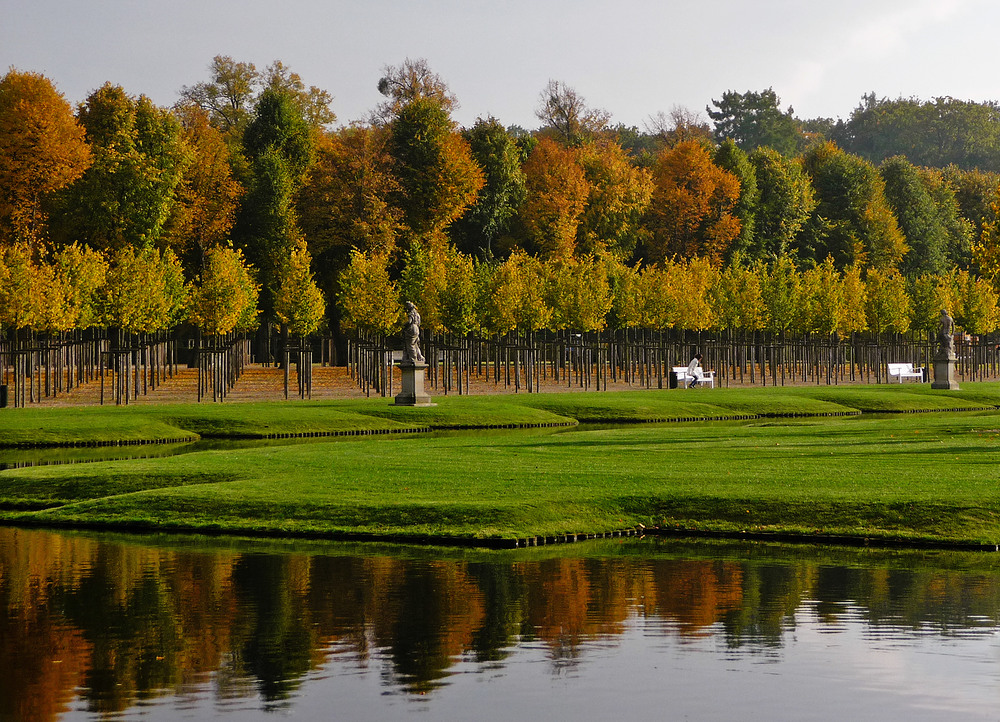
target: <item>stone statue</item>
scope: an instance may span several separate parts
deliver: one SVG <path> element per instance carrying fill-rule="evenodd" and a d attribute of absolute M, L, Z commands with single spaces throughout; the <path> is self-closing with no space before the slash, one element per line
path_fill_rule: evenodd
<path fill-rule="evenodd" d="M 950 358 L 954 357 L 954 322 L 946 309 L 942 309 L 941 313 L 939 333 L 939 355 Z"/>
<path fill-rule="evenodd" d="M 420 324 L 421 318 L 414 304 L 407 300 L 404 305 L 407 315 L 407 320 L 403 328 L 403 363 L 408 362 L 411 364 L 424 363 L 425 359 L 419 347 Z"/>

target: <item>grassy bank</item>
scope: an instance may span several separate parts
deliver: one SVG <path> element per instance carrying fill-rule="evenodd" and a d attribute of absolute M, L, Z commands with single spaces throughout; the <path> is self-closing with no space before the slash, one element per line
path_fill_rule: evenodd
<path fill-rule="evenodd" d="M 400 538 L 507 539 L 601 532 L 642 526 L 679 530 L 763 533 L 965 543 L 1000 544 L 1000 486 L 997 482 L 1000 384 L 969 384 L 962 391 L 941 393 L 917 386 L 826 387 L 448 397 L 428 409 L 397 408 L 384 399 L 345 402 L 4 410 L 0 415 L 1 445 L 121 443 L 220 438 L 347 434 L 348 438 L 293 445 L 205 451 L 175 456 L 0 471 L 0 520 L 27 523 L 271 534 L 357 534 Z M 577 422 L 632 423 L 613 429 L 572 429 Z M 940 411 L 966 408 L 970 413 L 902 414 L 872 418 L 867 413 Z M 435 438 L 413 433 L 434 429 L 480 429 Z M 637 426 L 634 422 L 684 419 L 699 421 Z M 550 427 L 528 431 L 487 430 L 507 426 Z M 753 416 L 757 421 L 708 421 Z"/>
<path fill-rule="evenodd" d="M 826 387 L 781 387 L 696 390 L 604 392 L 435 397 L 436 406 L 428 408 L 396 407 L 387 399 L 311 402 L 290 401 L 253 404 L 173 404 L 124 407 L 76 407 L 0 409 L 0 448 L 27 446 L 65 446 L 178 442 L 202 438 L 271 438 L 414 432 L 441 429 L 531 427 L 595 423 L 620 423 L 783 416 L 801 416 L 983 409 L 1000 407 L 1000 383 L 967 384 L 961 391 L 933 391 L 925 384 Z"/>
<path fill-rule="evenodd" d="M 200 452 L 170 457 L 0 471 L 0 519 L 34 523 L 275 534 L 366 534 L 401 538 L 431 535 L 443 539 L 504 539 L 600 532 L 639 526 L 719 532 L 791 533 L 821 539 L 839 536 L 917 541 L 1000 544 L 1000 485 L 996 484 L 1000 417 L 993 409 L 961 414 L 945 413 L 871 417 L 863 416 L 626 426 L 610 429 L 551 428 L 528 431 L 478 431 L 434 438 L 418 434 L 355 437 L 304 444 Z M 923 411 L 948 408 L 982 409 L 1000 401 L 1000 385 L 970 385 L 968 390 L 933 395 L 920 386 L 770 389 L 448 398 L 432 409 L 396 409 L 383 400 L 362 402 L 81 410 L 91 414 L 89 426 L 112 437 L 138 416 L 148 420 L 149 428 L 223 434 L 236 427 L 242 436 L 278 429 L 320 433 L 351 429 L 390 430 L 637 420 L 873 411 Z M 24 416 L 44 425 L 45 414 L 31 409 Z M 73 415 L 61 408 L 51 419 L 70 419 Z"/>

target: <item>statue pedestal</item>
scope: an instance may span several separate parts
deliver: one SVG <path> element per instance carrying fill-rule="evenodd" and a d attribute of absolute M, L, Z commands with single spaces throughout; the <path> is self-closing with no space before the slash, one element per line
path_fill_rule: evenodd
<path fill-rule="evenodd" d="M 958 390 L 961 388 L 955 378 L 955 357 L 949 354 L 939 353 L 933 358 L 933 376 L 932 389 L 953 390 Z"/>
<path fill-rule="evenodd" d="M 404 361 L 398 364 L 402 375 L 401 392 L 394 397 L 394 405 L 403 406 L 420 406 L 427 407 L 437 405 L 431 402 L 431 398 L 424 389 L 425 372 L 427 368 L 426 364 L 413 363 L 409 361 Z"/>

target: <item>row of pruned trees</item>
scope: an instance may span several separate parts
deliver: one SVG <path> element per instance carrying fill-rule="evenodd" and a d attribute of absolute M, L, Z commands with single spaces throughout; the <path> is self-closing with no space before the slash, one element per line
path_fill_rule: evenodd
<path fill-rule="evenodd" d="M 55 334 L 97 328 L 115 329 L 134 334 L 172 331 L 185 322 L 209 336 L 251 331 L 258 326 L 260 287 L 241 251 L 225 245 L 207 250 L 202 271 L 194 281 L 185 281 L 180 261 L 169 249 L 162 252 L 152 247 L 137 249 L 127 246 L 107 254 L 74 244 L 55 252 L 49 260 L 37 260 L 28 245 L 19 244 L 0 249 L 0 328 L 15 332 L 26 331 L 38 334 Z M 285 275 L 275 294 L 276 317 L 295 335 L 305 336 L 315 332 L 321 324 L 325 308 L 322 295 L 313 280 L 307 251 L 298 248 L 292 252 Z"/>
<path fill-rule="evenodd" d="M 388 334 L 398 327 L 402 299 L 413 299 L 420 309 L 424 327 L 435 333 L 504 335 L 514 331 L 596 331 L 606 328 L 659 330 L 730 330 L 833 334 L 933 331 L 938 325 L 941 308 L 947 308 L 966 333 L 988 333 L 1000 327 L 998 296 L 991 283 L 964 270 L 907 278 L 896 269 L 862 268 L 856 264 L 840 271 L 829 256 L 823 263 L 799 267 L 788 255 L 768 262 L 716 266 L 704 258 L 670 259 L 658 264 L 627 265 L 608 255 L 544 260 L 518 251 L 501 262 L 483 262 L 451 249 L 438 252 L 411 251 L 397 281 L 392 278 L 387 257 L 355 252 L 344 274 L 339 303 L 347 326 L 367 333 Z"/>

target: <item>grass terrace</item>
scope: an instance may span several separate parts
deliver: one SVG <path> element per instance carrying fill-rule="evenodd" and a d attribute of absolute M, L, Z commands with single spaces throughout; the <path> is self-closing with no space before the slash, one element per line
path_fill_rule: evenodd
<path fill-rule="evenodd" d="M 321 437 L 305 443 L 224 448 L 160 457 L 0 470 L 0 522 L 285 536 L 308 535 L 482 543 L 652 527 L 678 532 L 888 541 L 905 544 L 1000 545 L 1000 384 L 982 383 L 943 393 L 925 385 L 728 389 L 437 397 L 432 408 L 395 407 L 385 399 L 314 403 L 166 405 L 125 408 L 6 409 L 0 415 L 0 443 L 15 455 L 31 444 L 127 444 L 215 438 Z"/>

